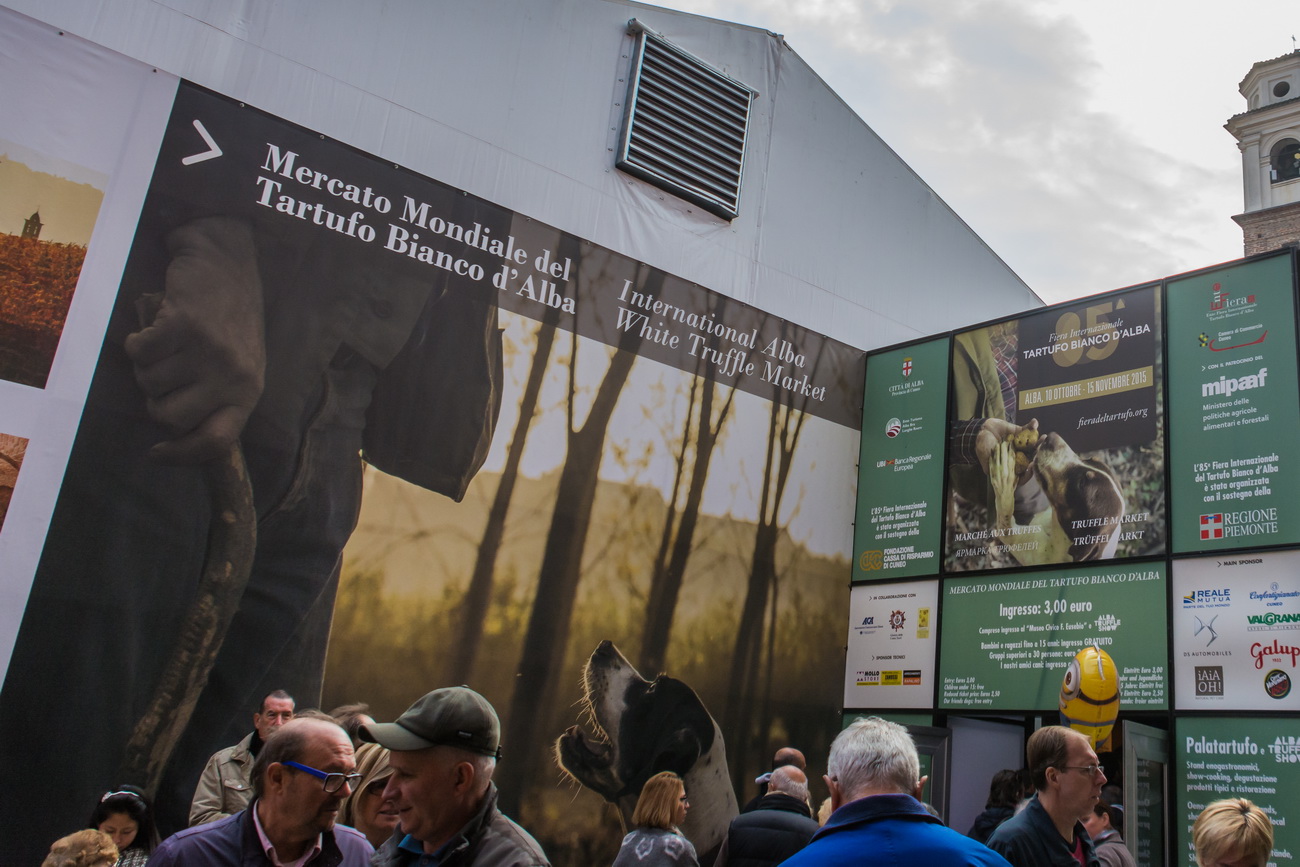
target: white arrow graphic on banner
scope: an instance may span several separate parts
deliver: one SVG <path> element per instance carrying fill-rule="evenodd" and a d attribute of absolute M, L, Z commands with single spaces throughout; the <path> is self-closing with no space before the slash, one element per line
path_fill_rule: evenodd
<path fill-rule="evenodd" d="M 198 119 L 193 119 L 193 125 L 210 149 L 206 151 L 188 156 L 181 160 L 183 165 L 191 165 L 214 158 L 222 156 L 222 151 L 208 132 Z"/>

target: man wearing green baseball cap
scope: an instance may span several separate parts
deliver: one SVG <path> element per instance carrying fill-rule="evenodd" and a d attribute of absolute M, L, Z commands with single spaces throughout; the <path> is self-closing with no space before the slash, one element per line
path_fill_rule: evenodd
<path fill-rule="evenodd" d="M 375 852 L 373 867 L 467 867 L 471 865 L 498 867 L 550 867 L 545 854 L 535 839 L 496 808 L 497 790 L 492 778 L 500 752 L 500 723 L 494 708 L 483 696 L 465 686 L 436 689 L 418 700 L 393 723 L 374 723 L 361 726 L 360 739 L 380 744 L 391 751 L 389 762 L 393 770 L 382 797 L 393 802 L 399 812 L 399 830 Z"/>

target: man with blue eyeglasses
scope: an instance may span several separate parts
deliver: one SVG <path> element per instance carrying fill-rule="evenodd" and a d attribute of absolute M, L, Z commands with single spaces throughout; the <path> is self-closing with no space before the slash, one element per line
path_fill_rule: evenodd
<path fill-rule="evenodd" d="M 351 740 L 341 727 L 320 719 L 304 718 L 285 723 L 267 739 L 253 766 L 251 776 L 254 799 L 247 809 L 224 819 L 184 830 L 163 841 L 149 861 L 152 867 L 216 867 L 237 864 L 247 867 L 366 867 L 374 850 L 363 835 L 351 828 L 335 825 L 340 805 L 358 783 Z"/>
<path fill-rule="evenodd" d="M 1003 856 L 1015 867 L 1100 867 L 1093 843 L 1079 818 L 1098 801 L 1106 778 L 1088 737 L 1071 729 L 1060 726 L 1044 726 L 1031 735 L 1026 746 L 1027 765 L 1037 792 L 1025 808 L 998 827 L 986 842 L 989 847 Z"/>

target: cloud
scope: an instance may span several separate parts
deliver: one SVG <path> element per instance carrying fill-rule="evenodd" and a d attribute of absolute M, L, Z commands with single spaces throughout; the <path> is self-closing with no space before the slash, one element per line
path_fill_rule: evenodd
<path fill-rule="evenodd" d="M 1147 140 L 1097 97 L 1097 82 L 1107 74 L 1101 49 L 1077 19 L 1043 6 L 996 0 L 911 0 L 907 2 L 816 0 L 792 6 L 770 0 L 679 0 L 674 7 L 783 32 L 789 44 L 1025 281 L 1049 302 L 1129 285 L 1206 264 L 1201 237 L 1207 230 L 1231 231 L 1221 199 L 1204 194 L 1207 189 L 1237 182 L 1233 165 L 1210 170 L 1194 159 L 1180 158 L 1177 142 Z"/>

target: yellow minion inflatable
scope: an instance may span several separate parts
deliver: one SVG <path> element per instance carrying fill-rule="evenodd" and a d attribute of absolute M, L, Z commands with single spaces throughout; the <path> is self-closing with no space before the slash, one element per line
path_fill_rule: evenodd
<path fill-rule="evenodd" d="M 1059 698 L 1060 719 L 1062 724 L 1088 737 L 1094 750 L 1099 753 L 1110 750 L 1110 736 L 1119 711 L 1120 691 L 1117 667 L 1109 655 L 1094 644 L 1079 651 L 1069 665 L 1065 673 Z"/>

